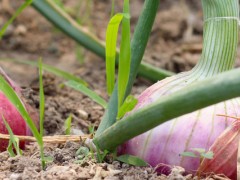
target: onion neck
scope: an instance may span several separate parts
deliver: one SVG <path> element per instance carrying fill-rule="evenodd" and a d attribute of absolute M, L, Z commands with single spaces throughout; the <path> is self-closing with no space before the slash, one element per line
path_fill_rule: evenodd
<path fill-rule="evenodd" d="M 202 54 L 200 59 L 197 65 L 193 68 L 192 72 L 196 78 L 196 76 L 203 78 L 215 75 L 222 72 L 232 69 L 234 65 L 238 41 L 238 17 L 239 9 L 238 0 L 202 0 L 203 10 L 204 14 L 203 47 Z"/>

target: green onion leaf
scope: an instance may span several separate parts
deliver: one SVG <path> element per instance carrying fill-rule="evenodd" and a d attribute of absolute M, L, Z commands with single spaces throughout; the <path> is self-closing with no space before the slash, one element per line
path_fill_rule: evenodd
<path fill-rule="evenodd" d="M 127 87 L 130 70 L 131 51 L 130 42 L 130 23 L 129 4 L 129 0 L 124 0 L 124 6 L 123 10 L 124 16 L 122 22 L 122 32 L 120 50 L 119 57 L 119 61 L 118 80 L 118 108 L 120 108 L 124 100 L 126 89 Z"/>
<path fill-rule="evenodd" d="M 111 19 L 108 25 L 106 35 L 106 69 L 107 87 L 107 91 L 110 96 L 112 92 L 114 87 L 115 77 L 115 67 L 116 53 L 116 49 L 117 37 L 119 26 L 123 18 L 123 14 L 119 14 L 121 13 L 114 15 Z"/>
<path fill-rule="evenodd" d="M 123 117 L 126 113 L 130 111 L 134 108 L 138 101 L 134 96 L 130 95 L 129 95 L 124 102 L 120 109 L 119 108 L 117 119 L 119 119 Z"/>

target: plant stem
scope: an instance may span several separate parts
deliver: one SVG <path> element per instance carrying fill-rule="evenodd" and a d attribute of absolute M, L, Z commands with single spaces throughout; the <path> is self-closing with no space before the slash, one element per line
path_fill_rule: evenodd
<path fill-rule="evenodd" d="M 227 92 L 228 87 L 234 89 L 234 87 L 227 86 L 227 83 L 224 83 L 224 75 L 218 80 L 222 82 L 223 87 L 212 79 L 205 82 L 216 84 L 215 91 L 214 90 L 214 85 L 205 83 L 202 80 L 228 70 L 232 68 L 234 63 L 236 53 L 238 38 L 238 17 L 239 9 L 238 0 L 231 0 L 227 1 L 223 0 L 202 0 L 203 4 L 205 24 L 204 25 L 204 42 L 202 55 L 200 61 L 192 71 L 180 74 L 170 79 L 164 87 L 163 95 L 169 91 L 176 94 L 165 96 L 161 96 L 160 91 L 155 91 L 162 100 L 152 99 L 151 105 L 144 104 L 143 108 L 130 115 L 101 133 L 104 135 L 98 133 L 95 141 L 100 148 L 111 150 L 121 143 L 160 124 L 161 123 L 181 115 L 217 102 L 238 96 L 240 94 L 231 94 L 231 89 Z M 180 89 L 198 81 L 205 85 L 205 90 L 201 85 L 195 86 L 199 88 L 191 89 L 185 88 L 186 93 Z M 107 122 L 112 122 L 116 119 L 113 115 L 114 111 L 113 107 L 114 103 L 110 104 L 111 114 L 107 114 L 107 118 L 112 118 Z M 235 75 L 230 73 L 225 75 L 225 79 L 227 78 L 231 81 L 228 75 Z M 207 93 L 212 93 L 213 98 L 209 98 L 210 94 Z M 224 89 L 225 95 L 222 95 L 222 89 Z M 115 137 L 118 138 L 115 144 Z M 232 83 L 237 83 L 235 79 Z M 200 88 L 204 92 L 199 92 Z M 187 97 L 189 100 L 185 102 Z M 183 102 L 179 101 L 180 98 Z M 180 110 L 176 109 L 177 106 Z M 131 77 L 130 80 L 134 80 Z M 194 89 L 197 92 L 193 92 Z M 204 99 L 205 97 L 210 99 Z"/>
<path fill-rule="evenodd" d="M 53 24 L 67 35 L 77 42 L 78 43 L 97 55 L 105 59 L 105 43 L 101 41 L 85 29 L 83 28 L 66 13 L 60 8 L 52 2 L 49 0 L 34 0 L 32 4 L 33 7 L 37 10 L 44 16 Z M 169 76 L 173 74 L 172 72 L 164 70 L 158 69 L 151 65 L 146 63 L 142 63 L 139 70 L 138 74 L 141 76 L 153 81 L 157 81 L 158 80 Z M 157 0 L 152 0 L 156 3 Z M 145 72 L 146 68 L 148 72 Z"/>
<path fill-rule="evenodd" d="M 95 137 L 94 142 L 100 149 L 112 151 L 119 145 L 132 138 L 155 127 L 160 124 L 170 119 L 175 118 L 180 116 L 222 101 L 226 100 L 240 96 L 240 69 L 236 69 L 218 75 L 188 86 L 169 96 L 165 96 L 153 103 L 141 109 L 119 121 L 110 127 L 106 130 L 99 136 Z M 186 101 L 186 97 L 188 97 L 189 101 Z"/>
<path fill-rule="evenodd" d="M 131 63 L 129 79 L 128 84 L 126 90 L 125 99 L 127 96 L 130 92 L 138 71 L 138 69 L 142 59 L 147 43 L 152 27 L 158 8 L 159 4 L 159 0 L 146 0 L 140 17 L 139 18 L 133 37 L 131 44 Z M 118 103 L 117 96 L 118 92 L 117 91 L 117 84 L 116 84 L 108 105 L 108 110 L 107 108 L 100 124 L 98 129 L 96 132 L 96 136 L 100 135 L 102 132 L 116 122 L 117 112 Z M 149 72 L 150 76 L 151 72 Z"/>
<path fill-rule="evenodd" d="M 237 0 L 231 0 L 227 1 L 223 0 L 215 0 L 211 1 L 207 0 L 202 0 L 204 17 L 204 37 L 202 54 L 201 58 L 199 62 L 193 70 L 193 74 L 205 78 L 233 68 L 235 61 L 237 45 L 238 45 L 238 20 L 239 6 Z"/>

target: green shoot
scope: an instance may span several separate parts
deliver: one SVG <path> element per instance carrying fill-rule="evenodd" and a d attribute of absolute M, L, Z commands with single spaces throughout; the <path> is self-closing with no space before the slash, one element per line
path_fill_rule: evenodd
<path fill-rule="evenodd" d="M 44 119 L 45 103 L 44 91 L 43 87 L 42 70 L 42 62 L 43 61 L 39 60 L 39 87 L 40 103 L 40 136 L 42 140 L 43 136 L 43 129 Z M 46 165 L 46 163 L 44 155 L 44 147 L 42 142 L 40 145 L 40 150 L 41 158 L 42 168 L 44 169 Z"/>
<path fill-rule="evenodd" d="M 122 30 L 121 41 L 119 57 L 119 61 L 118 80 L 118 108 L 119 110 L 124 100 L 130 71 L 131 50 L 130 43 L 130 23 L 129 4 L 129 0 L 124 0 L 124 3 L 123 12 L 125 15 L 122 20 Z"/>
<path fill-rule="evenodd" d="M 65 133 L 66 135 L 70 135 L 71 131 L 71 125 L 72 119 L 72 115 L 70 114 L 68 118 L 65 120 L 64 125 L 65 129 Z"/>
<path fill-rule="evenodd" d="M 126 154 L 124 155 L 123 155 L 116 157 L 117 160 L 121 162 L 125 162 L 124 163 L 136 166 L 148 166 L 148 162 L 147 164 L 145 161 L 138 157 Z"/>
<path fill-rule="evenodd" d="M 87 96 L 100 105 L 105 108 L 107 107 L 107 105 L 106 101 L 93 91 L 88 88 L 87 87 L 83 85 L 78 83 L 79 82 L 72 81 L 68 81 L 64 84 L 76 90 L 81 92 Z"/>
<path fill-rule="evenodd" d="M 95 133 L 95 126 L 91 125 L 88 127 L 89 134 L 90 134 L 94 135 Z"/>
<path fill-rule="evenodd" d="M 115 69 L 116 53 L 116 49 L 117 37 L 119 26 L 123 18 L 123 14 L 115 14 L 111 19 L 108 25 L 106 33 L 106 69 L 107 87 L 107 91 L 109 95 L 111 95 L 114 87 L 115 77 Z"/>
<path fill-rule="evenodd" d="M 7 29 L 7 28 L 16 18 L 22 11 L 32 3 L 32 0 L 25 0 L 25 1 L 17 10 L 13 15 L 4 25 L 0 30 L 0 39 L 1 41 L 2 37 Z"/>
<path fill-rule="evenodd" d="M 49 163 L 53 162 L 54 158 L 51 156 L 44 156 L 44 160 L 46 164 Z"/>
<path fill-rule="evenodd" d="M 2 118 L 5 125 L 8 131 L 8 133 L 10 136 L 10 138 L 7 150 L 10 156 L 13 157 L 15 156 L 14 148 L 16 152 L 16 155 L 20 156 L 21 154 L 22 156 L 22 151 L 19 147 L 19 140 L 13 133 L 11 128 L 5 119 L 3 115 L 2 114 Z"/>
<path fill-rule="evenodd" d="M 199 153 L 201 159 L 204 158 L 208 159 L 212 159 L 214 154 L 213 153 L 212 151 L 206 151 L 205 149 L 201 148 L 192 148 L 192 150 L 198 153 Z"/>
<path fill-rule="evenodd" d="M 105 150 L 102 152 L 98 147 L 97 149 L 97 161 L 98 163 L 102 163 L 108 153 L 108 152 L 109 151 Z"/>
<path fill-rule="evenodd" d="M 198 156 L 193 152 L 185 151 L 187 152 L 183 152 L 179 155 L 186 157 L 190 157 L 197 158 Z"/>
<path fill-rule="evenodd" d="M 118 112 L 118 114 L 117 119 L 121 119 L 126 113 L 130 111 L 134 108 L 138 101 L 134 96 L 130 95 L 126 98 L 126 99 L 123 104 L 120 108 Z"/>
<path fill-rule="evenodd" d="M 209 151 L 201 154 L 201 158 L 212 159 L 213 159 L 214 153 L 211 151 Z"/>
<path fill-rule="evenodd" d="M 201 148 L 192 148 L 191 150 L 193 151 L 187 151 L 180 154 L 181 156 L 190 157 L 196 158 L 200 158 L 200 161 L 203 161 L 201 160 L 205 158 L 208 159 L 212 159 L 214 155 L 215 154 L 211 151 L 206 151 L 205 149 Z"/>
<path fill-rule="evenodd" d="M 105 58 L 105 43 L 101 41 L 94 35 L 81 26 L 68 14 L 56 5 L 53 1 L 49 0 L 33 0 L 32 6 L 47 19 L 56 26 L 56 27 L 85 48 L 91 51 L 100 57 Z M 135 31 L 135 35 L 133 39 L 134 48 L 132 48 L 132 54 L 133 60 L 138 59 L 137 62 L 139 63 L 132 63 L 137 65 L 133 67 L 132 73 L 134 77 L 137 72 L 137 67 L 139 66 L 138 74 L 143 77 L 144 77 L 153 81 L 156 81 L 172 75 L 175 74 L 169 71 L 157 68 L 147 63 L 143 62 L 139 64 L 140 59 L 142 59 L 143 54 L 149 34 L 151 30 L 152 24 L 158 8 L 159 1 L 153 1 L 155 4 L 149 5 L 156 9 L 148 8 L 143 8 L 144 10 L 142 14 L 139 19 L 138 24 L 140 24 L 136 26 L 137 31 Z M 143 42 L 144 46 L 139 46 L 139 41 Z M 147 3 L 152 1 L 144 1 L 146 2 L 144 6 L 148 4 Z M 93 1 L 86 1 L 92 4 Z"/>
<path fill-rule="evenodd" d="M 77 159 L 75 162 L 75 163 L 82 164 L 86 162 L 89 162 L 90 159 L 94 159 L 94 152 L 90 147 L 90 149 L 86 147 L 82 146 L 76 151 L 76 155 Z"/>
<path fill-rule="evenodd" d="M 76 155 L 78 160 L 82 160 L 89 155 L 90 151 L 87 147 L 82 146 L 76 151 Z"/>

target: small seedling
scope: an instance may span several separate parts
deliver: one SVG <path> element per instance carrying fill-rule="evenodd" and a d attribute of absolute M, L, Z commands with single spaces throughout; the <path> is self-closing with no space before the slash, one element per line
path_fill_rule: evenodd
<path fill-rule="evenodd" d="M 190 157 L 196 158 L 200 158 L 200 163 L 204 158 L 209 159 L 213 159 L 214 153 L 211 151 L 206 151 L 205 149 L 201 148 L 191 148 L 192 151 L 187 151 L 180 154 L 181 156 Z"/>
<path fill-rule="evenodd" d="M 90 125 L 88 128 L 89 134 L 93 135 L 94 137 L 95 131 L 95 126 L 94 125 Z"/>
<path fill-rule="evenodd" d="M 72 115 L 70 114 L 68 118 L 66 119 L 64 123 L 65 133 L 66 135 L 70 135 L 71 131 Z"/>
<path fill-rule="evenodd" d="M 124 155 L 123 155 L 116 157 L 116 161 L 117 160 L 124 163 L 131 165 L 138 166 L 148 166 L 148 163 L 146 162 L 142 159 L 138 157 L 126 154 Z"/>
<path fill-rule="evenodd" d="M 9 144 L 8 145 L 7 150 L 10 156 L 13 157 L 17 155 L 20 156 L 18 155 L 22 155 L 22 151 L 19 146 L 19 139 L 14 135 L 12 130 L 11 128 L 5 119 L 3 115 L 2 114 L 2 118 L 5 125 L 8 131 L 8 133 L 10 136 Z M 16 151 L 16 155 L 14 151 L 14 149 Z"/>
<path fill-rule="evenodd" d="M 90 151 L 87 147 L 81 146 L 83 147 L 81 147 L 77 150 L 76 155 L 77 159 L 82 160 L 89 155 Z"/>
<path fill-rule="evenodd" d="M 43 86 L 42 65 L 42 61 L 40 58 L 38 63 L 39 67 L 39 95 L 40 103 L 39 101 L 40 107 L 39 106 L 40 112 L 39 111 L 40 116 L 40 132 L 39 132 L 41 140 L 41 142 L 43 143 L 39 144 L 40 148 L 40 152 L 42 165 L 42 168 L 45 169 L 46 165 L 46 159 L 44 155 L 44 151 L 43 136 L 44 127 L 43 126 L 44 120 L 45 104 L 45 99 Z"/>
<path fill-rule="evenodd" d="M 105 150 L 102 152 L 98 147 L 97 149 L 97 161 L 98 163 L 102 163 L 106 156 L 109 152 L 106 150 Z"/>

